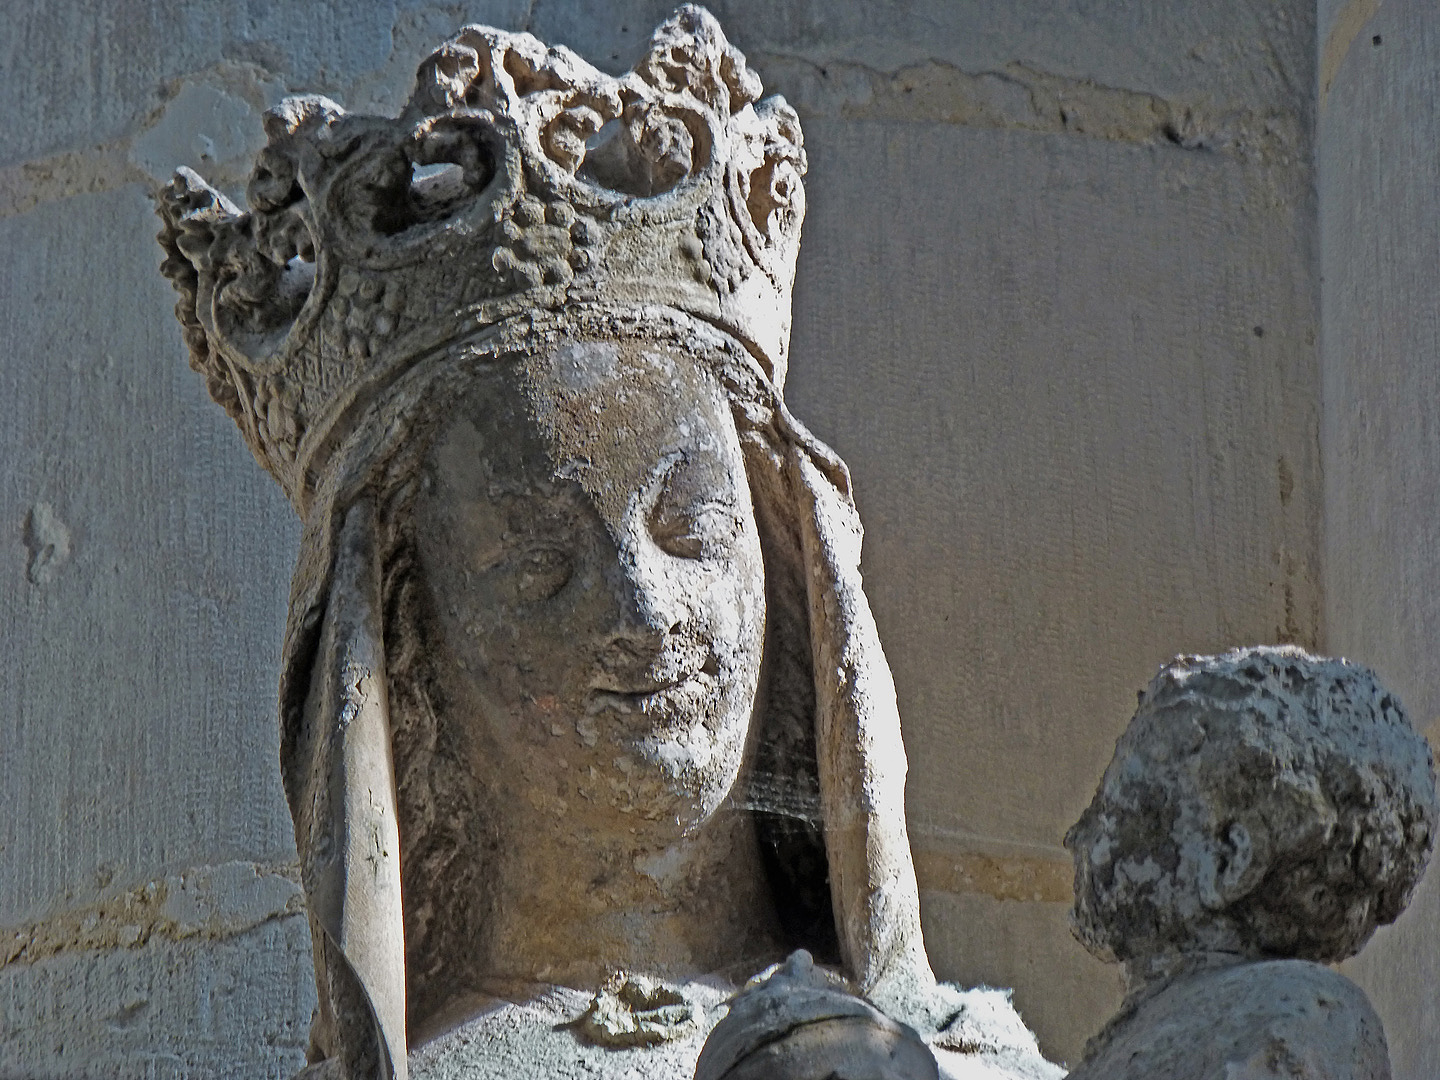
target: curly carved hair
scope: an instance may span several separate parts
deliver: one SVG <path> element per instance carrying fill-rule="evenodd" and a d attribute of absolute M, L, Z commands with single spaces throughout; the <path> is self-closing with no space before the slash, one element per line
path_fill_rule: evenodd
<path fill-rule="evenodd" d="M 1391 922 L 1402 912 L 1428 861 L 1436 825 L 1437 803 L 1431 750 L 1369 669 L 1346 661 L 1314 657 L 1295 647 L 1258 647 L 1212 656 L 1180 656 L 1163 667 L 1145 691 L 1091 804 L 1065 838 L 1076 865 L 1073 931 L 1086 947 L 1103 958 L 1126 961 L 1204 950 L 1335 963 L 1359 951 L 1378 926 Z"/>

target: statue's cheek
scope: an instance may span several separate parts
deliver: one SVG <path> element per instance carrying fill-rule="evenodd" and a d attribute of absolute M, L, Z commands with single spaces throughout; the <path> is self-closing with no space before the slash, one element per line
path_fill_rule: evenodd
<path fill-rule="evenodd" d="M 764 622 L 763 580 L 757 580 L 747 567 L 730 562 L 723 571 L 710 576 L 704 587 L 698 607 L 703 610 L 713 656 L 730 680 L 748 681 L 746 669 L 755 667 L 757 677 Z"/>

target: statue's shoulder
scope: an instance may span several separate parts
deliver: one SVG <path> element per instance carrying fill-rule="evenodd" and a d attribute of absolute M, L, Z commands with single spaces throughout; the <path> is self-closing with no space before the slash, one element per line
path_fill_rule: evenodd
<path fill-rule="evenodd" d="M 599 992 L 539 984 L 495 984 L 460 1004 L 450 1016 L 440 1019 L 424 1041 L 416 1039 L 408 1058 L 410 1080 L 622 1080 L 642 1076 L 688 1078 L 694 1074 L 696 1061 L 709 1031 L 721 1016 L 734 987 L 715 978 L 669 982 L 638 976 L 619 976 Z"/>
<path fill-rule="evenodd" d="M 1163 1076 L 1176 1080 L 1389 1080 L 1390 1070 L 1381 1021 L 1361 989 L 1344 976 L 1320 964 L 1297 960 L 1278 960 L 1241 964 L 1182 976 L 1124 1012 L 1087 1049 L 1085 1059 L 1070 1080 L 1124 1080 Z"/>

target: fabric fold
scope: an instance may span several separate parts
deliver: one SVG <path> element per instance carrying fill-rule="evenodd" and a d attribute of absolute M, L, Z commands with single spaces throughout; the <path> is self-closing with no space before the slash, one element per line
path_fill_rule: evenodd
<path fill-rule="evenodd" d="M 795 447 L 789 465 L 793 484 L 800 497 L 800 524 L 812 625 L 811 644 L 815 670 L 817 751 L 823 819 L 833 903 L 844 961 L 863 992 L 874 997 L 911 997 L 934 986 L 920 928 L 918 892 L 905 823 L 903 795 L 907 767 L 893 682 L 863 588 L 859 568 L 862 533 L 855 507 L 801 444 Z"/>
<path fill-rule="evenodd" d="M 311 743 L 296 830 L 302 833 L 302 877 L 314 926 L 323 932 L 360 988 L 376 1031 L 382 1080 L 406 1080 L 404 944 L 397 813 L 384 652 L 380 579 L 373 503 L 364 498 L 349 506 L 335 540 L 333 561 L 305 703 L 303 727 Z"/>

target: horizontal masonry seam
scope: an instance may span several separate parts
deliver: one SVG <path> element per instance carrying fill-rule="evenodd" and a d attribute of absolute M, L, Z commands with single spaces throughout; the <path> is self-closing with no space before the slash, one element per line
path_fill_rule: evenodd
<path fill-rule="evenodd" d="M 296 863 L 265 864 L 239 861 L 209 866 L 192 867 L 22 924 L 0 929 L 0 970 L 12 965 L 29 964 L 65 953 L 138 948 L 155 939 L 217 941 L 241 935 L 269 922 L 304 914 L 305 908 Z"/>

